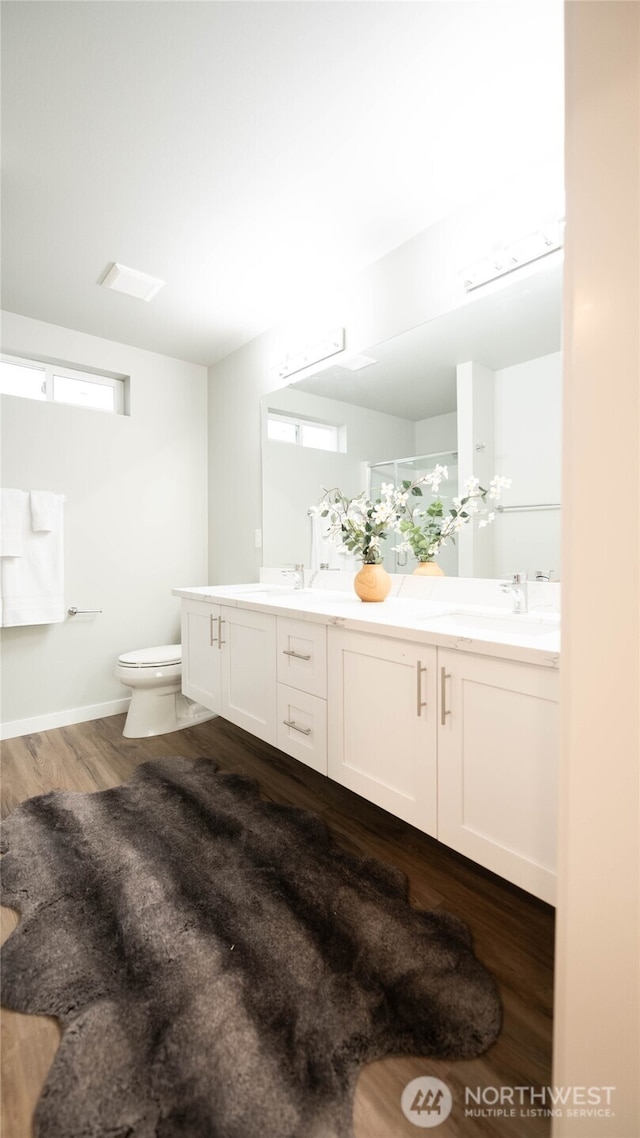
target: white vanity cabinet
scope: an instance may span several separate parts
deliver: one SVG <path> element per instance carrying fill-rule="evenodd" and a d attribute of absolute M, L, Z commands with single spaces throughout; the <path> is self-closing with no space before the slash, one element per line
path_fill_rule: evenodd
<path fill-rule="evenodd" d="M 365 633 L 329 628 L 328 653 L 329 758 L 328 771 L 330 777 L 427 833 L 436 836 L 437 820 L 437 718 L 436 647 Z"/>
<path fill-rule="evenodd" d="M 323 774 L 327 775 L 327 681 L 326 626 L 319 623 L 296 619 L 277 617 L 277 745 L 281 750 Z"/>
<path fill-rule="evenodd" d="M 276 617 L 270 614 L 233 607 L 221 606 L 220 675 L 220 714 L 231 722 L 271 744 L 277 744 L 276 709 Z"/>
<path fill-rule="evenodd" d="M 328 773 L 332 778 L 478 863 L 552 904 L 555 896 L 558 723 L 558 674 L 556 669 L 354 631 L 330 628 L 328 643 Z"/>
<path fill-rule="evenodd" d="M 557 770 L 559 728 L 558 717 L 558 673 L 555 669 L 448 649 L 438 649 L 439 712 L 438 741 L 438 838 L 452 848 L 552 904 L 555 894 Z"/>
<path fill-rule="evenodd" d="M 276 618 L 272 615 L 186 598 L 182 603 L 182 689 L 183 693 L 267 742 L 276 744 Z"/>
<path fill-rule="evenodd" d="M 225 604 L 225 596 L 203 600 L 182 595 L 183 693 L 248 731 L 439 840 L 470 859 L 552 904 L 555 896 L 559 677 L 557 647 L 509 646 L 477 641 L 462 635 L 434 633 L 437 644 L 412 639 L 411 626 L 373 621 L 364 605 L 348 618 L 352 627 L 344 627 L 344 602 L 321 617 L 302 608 L 280 614 L 240 603 Z M 367 622 L 366 630 L 356 626 L 359 619 Z"/>
<path fill-rule="evenodd" d="M 198 600 L 183 600 L 181 614 L 182 670 L 182 692 L 215 713 L 220 713 L 220 659 L 218 643 L 219 632 L 221 625 L 221 606 Z"/>

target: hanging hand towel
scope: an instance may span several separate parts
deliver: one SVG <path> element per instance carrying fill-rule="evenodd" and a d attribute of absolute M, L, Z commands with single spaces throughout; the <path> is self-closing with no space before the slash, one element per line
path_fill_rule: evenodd
<path fill-rule="evenodd" d="M 61 495 L 48 491 L 30 490 L 31 524 L 33 532 L 50 532 L 56 529 L 61 523 L 61 504 L 64 499 Z"/>
<path fill-rule="evenodd" d="M 51 531 L 33 532 L 29 493 L 23 492 L 21 523 L 23 550 L 21 557 L 3 558 L 0 564 L 2 604 L 2 623 L 3 627 L 55 623 L 65 620 L 64 593 L 63 514 L 63 495 L 57 495 L 55 528 Z"/>
<path fill-rule="evenodd" d="M 14 489 L 1 489 L 0 494 L 0 557 L 21 557 L 23 549 L 23 527 L 25 516 L 25 509 L 27 502 L 27 491 Z"/>
<path fill-rule="evenodd" d="M 344 546 L 339 547 L 329 535 L 330 523 L 329 519 L 321 517 L 313 508 L 310 513 L 311 533 L 310 567 L 313 571 L 322 567 L 334 570 L 348 570 L 360 568 L 357 560 Z"/>

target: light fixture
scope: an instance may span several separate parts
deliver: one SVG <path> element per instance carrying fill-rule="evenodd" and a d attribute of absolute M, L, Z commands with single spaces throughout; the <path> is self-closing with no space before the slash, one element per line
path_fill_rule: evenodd
<path fill-rule="evenodd" d="M 277 377 L 284 378 L 288 376 L 322 361 L 343 350 L 345 337 L 344 328 L 340 328 L 333 331 L 318 341 L 297 352 L 286 355 L 283 361 L 276 365 L 274 370 Z"/>
<path fill-rule="evenodd" d="M 460 274 L 465 290 L 469 292 L 488 283 L 545 257 L 561 248 L 563 243 L 562 220 L 555 223 L 499 248 L 486 257 L 465 269 Z"/>
<path fill-rule="evenodd" d="M 117 263 L 113 263 L 100 283 L 105 287 L 145 301 L 150 301 L 164 285 L 164 281 L 149 275 Z"/>

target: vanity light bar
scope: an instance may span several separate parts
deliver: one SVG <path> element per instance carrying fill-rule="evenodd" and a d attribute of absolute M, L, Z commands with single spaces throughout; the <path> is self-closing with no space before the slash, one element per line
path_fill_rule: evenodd
<path fill-rule="evenodd" d="M 333 331 L 321 340 L 296 353 L 288 354 L 280 364 L 276 365 L 275 374 L 280 378 L 285 378 L 292 374 L 322 361 L 344 350 L 345 336 L 345 328 L 340 328 Z"/>
<path fill-rule="evenodd" d="M 461 274 L 465 291 L 469 292 L 492 281 L 515 271 L 561 249 L 563 244 L 562 223 L 557 224 L 542 231 L 535 232 L 508 245 L 464 270 Z"/>

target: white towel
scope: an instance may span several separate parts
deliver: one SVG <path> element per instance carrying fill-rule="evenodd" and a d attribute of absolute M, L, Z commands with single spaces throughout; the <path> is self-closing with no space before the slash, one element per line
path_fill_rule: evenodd
<path fill-rule="evenodd" d="M 58 494 L 55 510 L 58 519 L 55 530 L 33 532 L 29 493 L 23 492 L 20 525 L 22 540 L 22 556 L 2 559 L 0 563 L 2 611 L 2 627 L 62 622 L 65 618 L 64 597 L 63 496 Z"/>
<path fill-rule="evenodd" d="M 310 565 L 312 571 L 322 568 L 343 570 L 347 571 L 358 568 L 357 559 L 343 546 L 339 546 L 333 538 L 329 536 L 330 522 L 328 518 L 324 518 L 314 511 L 310 514 L 311 526 L 311 542 Z"/>
<path fill-rule="evenodd" d="M 0 557 L 18 557 L 22 556 L 25 509 L 27 501 L 27 492 L 23 490 L 11 489 L 1 489 L 0 494 Z"/>
<path fill-rule="evenodd" d="M 62 516 L 62 503 L 64 499 L 61 495 L 48 491 L 42 491 L 30 490 L 31 520 L 33 532 L 50 532 L 54 530 L 61 524 Z"/>

